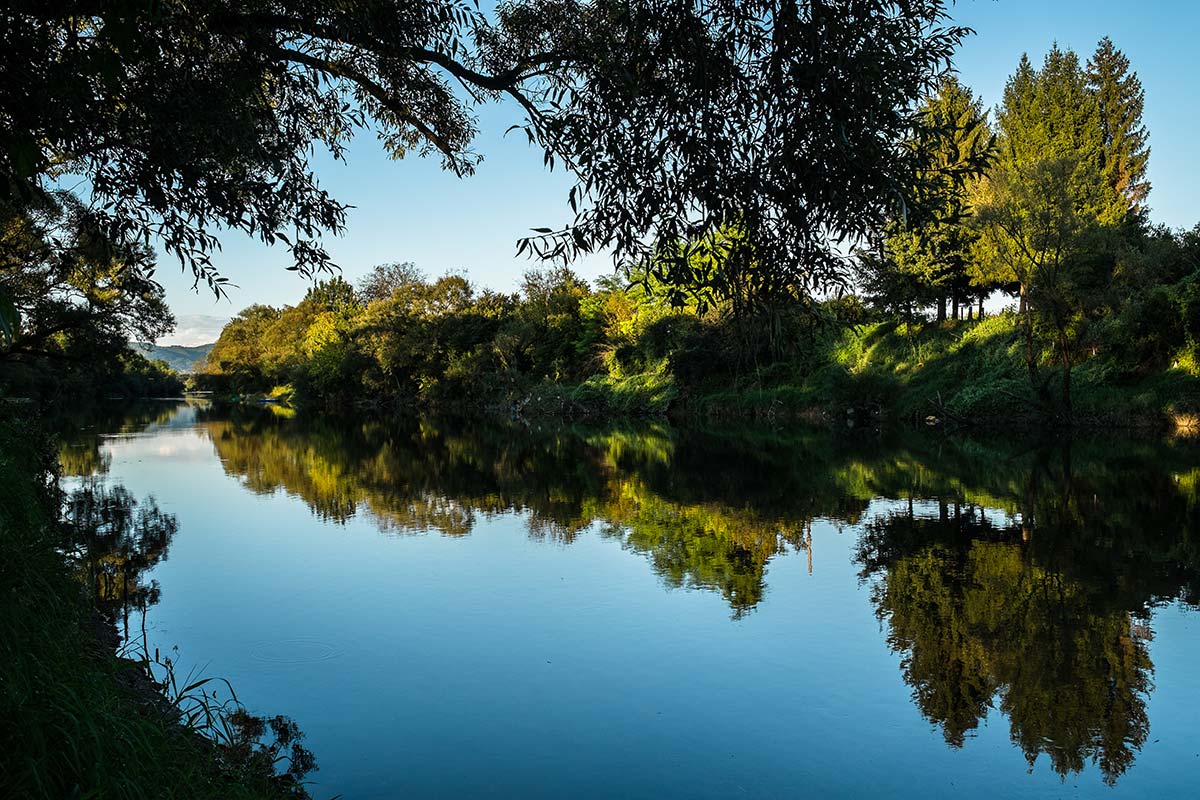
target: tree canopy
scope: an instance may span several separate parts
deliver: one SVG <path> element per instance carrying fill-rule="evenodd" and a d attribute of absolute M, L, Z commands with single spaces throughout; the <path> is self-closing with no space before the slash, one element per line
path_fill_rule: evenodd
<path fill-rule="evenodd" d="M 521 1 L 502 3 L 489 15 L 460 0 L 368 0 L 335 4 L 297 0 L 242 2 L 16 2 L 0 10 L 0 43 L 8 54 L 0 68 L 0 192 L 11 201 L 62 175 L 82 176 L 112 234 L 148 242 L 156 237 L 202 281 L 218 291 L 225 280 L 213 259 L 223 230 L 237 230 L 290 249 L 296 270 L 311 274 L 332 265 L 319 236 L 344 229 L 346 206 L 321 189 L 310 160 L 317 148 L 342 158 L 355 132 L 372 130 L 391 154 L 436 153 L 449 170 L 469 175 L 481 156 L 472 149 L 477 105 L 506 96 L 524 108 L 529 141 L 544 149 L 547 166 L 566 166 L 578 180 L 568 199 L 575 217 L 566 227 L 541 232 L 523 245 L 540 256 L 567 256 L 604 249 L 627 261 L 647 258 L 655 240 L 686 240 L 736 221 L 766 264 L 762 294 L 805 294 L 839 279 L 838 264 L 828 239 L 859 236 L 902 201 L 909 161 L 901 142 L 916 120 L 914 105 L 940 75 L 966 30 L 948 23 L 944 0 L 816 0 L 778 3 L 773 0 Z M 684 262 L 663 266 L 665 279 L 693 288 Z"/>

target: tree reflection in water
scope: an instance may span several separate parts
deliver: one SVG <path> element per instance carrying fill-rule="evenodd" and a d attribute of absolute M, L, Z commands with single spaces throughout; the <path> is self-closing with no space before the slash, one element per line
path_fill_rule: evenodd
<path fill-rule="evenodd" d="M 225 470 L 253 493 L 288 492 L 333 524 L 364 514 L 390 535 L 433 530 L 449 536 L 469 536 L 481 517 L 512 512 L 523 514 L 531 537 L 567 544 L 589 529 L 644 557 L 666 585 L 720 592 L 737 619 L 765 600 L 767 564 L 781 554 L 803 551 L 813 570 L 813 520 L 859 529 L 858 564 L 918 709 L 959 748 L 994 706 L 1008 718 L 1013 742 L 1032 764 L 1042 753 L 1064 777 L 1093 761 L 1110 784 L 1127 770 L 1149 734 L 1146 699 L 1153 686 L 1147 618 L 1154 605 L 1173 600 L 1195 605 L 1200 597 L 1200 471 L 1189 447 L 1100 442 L 1029 449 L 1020 444 L 915 435 L 841 439 L 825 431 L 679 430 L 661 425 L 609 428 L 499 424 L 432 419 L 344 424 L 237 409 L 192 408 L 198 428 L 212 442 Z M 164 556 L 175 522 L 148 503 L 136 509 L 118 490 L 104 498 L 91 489 L 85 504 L 112 511 L 77 513 L 104 556 L 88 560 L 88 569 L 125 607 L 152 604 L 157 588 L 128 580 Z M 104 464 L 103 454 L 71 453 L 77 464 Z"/>
<path fill-rule="evenodd" d="M 65 496 L 63 510 L 64 531 L 67 537 L 67 550 L 82 581 L 91 588 L 99 608 L 114 621 L 120 618 L 124 640 L 129 641 L 129 619 L 132 611 L 140 611 L 144 623 L 146 610 L 160 599 L 160 587 L 156 580 L 146 580 L 145 573 L 167 557 L 168 547 L 178 528 L 176 518 L 160 510 L 152 496 L 139 502 L 123 485 L 109 486 L 91 478 Z"/>
<path fill-rule="evenodd" d="M 869 575 L 878 576 L 871 593 L 880 619 L 888 622 L 890 647 L 903 654 L 902 669 L 921 713 L 941 727 L 947 743 L 960 748 L 996 699 L 1010 722 L 1012 740 L 1032 764 L 1040 753 L 1047 753 L 1055 770 L 1062 775 L 1081 770 L 1089 757 L 1097 762 L 1107 782 L 1112 783 L 1128 768 L 1149 731 L 1144 700 L 1151 686 L 1152 667 L 1145 643 L 1144 627 L 1131 611 L 1112 609 L 1095 596 L 1101 585 L 1080 582 L 1053 568 L 1036 563 L 1019 525 L 995 527 L 968 510 L 951 520 L 917 518 L 897 513 L 871 523 L 863 538 L 862 558 Z M 895 540 L 910 544 L 896 553 Z"/>
<path fill-rule="evenodd" d="M 1183 480 L 1145 461 L 1118 455 L 1076 467 L 1069 444 L 1035 454 L 1010 482 L 1018 510 L 996 523 L 980 508 L 957 497 L 938 501 L 938 515 L 919 516 L 910 503 L 865 525 L 858 556 L 879 617 L 888 624 L 890 646 L 901 655 L 904 676 L 923 715 L 942 728 L 947 743 L 959 748 L 996 700 L 1009 721 L 1011 738 L 1031 764 L 1044 752 L 1060 776 L 1079 771 L 1092 760 L 1111 785 L 1131 766 L 1150 729 L 1145 703 L 1152 686 L 1153 667 L 1147 647 L 1151 634 L 1146 622 L 1153 607 L 1173 599 L 1196 605 L 1200 519 L 1193 489 Z"/>

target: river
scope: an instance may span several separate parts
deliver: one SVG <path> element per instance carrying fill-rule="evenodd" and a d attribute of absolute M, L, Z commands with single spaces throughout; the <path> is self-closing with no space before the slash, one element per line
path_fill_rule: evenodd
<path fill-rule="evenodd" d="M 655 423 L 620 427 L 486 423 L 418 418 L 386 423 L 294 416 L 275 408 L 223 409 L 193 401 L 133 407 L 81 420 L 62 445 L 63 487 L 103 494 L 120 487 L 146 523 L 88 556 L 123 633 L 172 658 L 180 670 L 227 679 L 250 711 L 293 717 L 318 761 L 311 791 L 316 798 L 448 798 L 1183 797 L 1200 790 L 1200 453 L 1188 443 L 978 441 L 921 432 L 875 433 L 725 426 L 686 430 Z"/>

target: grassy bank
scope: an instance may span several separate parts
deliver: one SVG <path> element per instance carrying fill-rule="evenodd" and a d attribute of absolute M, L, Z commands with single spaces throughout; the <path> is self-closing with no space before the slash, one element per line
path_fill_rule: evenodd
<path fill-rule="evenodd" d="M 621 376 L 597 376 L 573 387 L 546 383 L 534 390 L 526 408 L 533 412 L 588 416 L 669 414 L 678 417 L 801 418 L 841 422 L 847 416 L 922 422 L 933 416 L 940 422 L 971 424 L 1043 422 L 1053 415 L 1064 416 L 1059 401 L 1063 372 L 1051 351 L 1039 353 L 1037 384 L 1030 381 L 1018 319 L 1010 313 L 979 320 L 909 325 L 894 320 L 826 330 L 796 348 L 793 356 L 761 369 L 750 367 L 718 381 L 684 382 L 672 368 L 673 354 L 651 373 Z M 1200 410 L 1200 369 L 1182 355 L 1165 369 L 1129 370 L 1101 342 L 1090 345 L 1072 371 L 1073 420 L 1074 424 L 1166 429 L 1192 424 Z"/>
<path fill-rule="evenodd" d="M 276 778 L 273 760 L 279 750 L 259 745 L 255 718 L 234 712 L 219 723 L 229 732 L 223 744 L 216 744 L 180 715 L 180 705 L 170 702 L 139 661 L 117 657 L 115 629 L 100 618 L 92 598 L 73 573 L 56 518 L 58 501 L 51 448 L 39 445 L 27 420 L 0 420 L 0 784 L 5 797 L 58 798 L 307 798 L 304 788 L 288 778 Z M 188 687 L 175 687 L 186 696 Z"/>

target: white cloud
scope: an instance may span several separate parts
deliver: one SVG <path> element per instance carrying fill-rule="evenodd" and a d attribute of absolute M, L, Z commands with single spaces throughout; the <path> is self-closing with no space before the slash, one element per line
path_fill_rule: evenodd
<path fill-rule="evenodd" d="M 159 339 L 156 344 L 163 345 L 174 345 L 193 346 L 210 343 L 216 341 L 222 329 L 229 321 L 230 317 L 198 314 L 182 314 L 177 316 L 177 324 L 174 332 Z"/>

